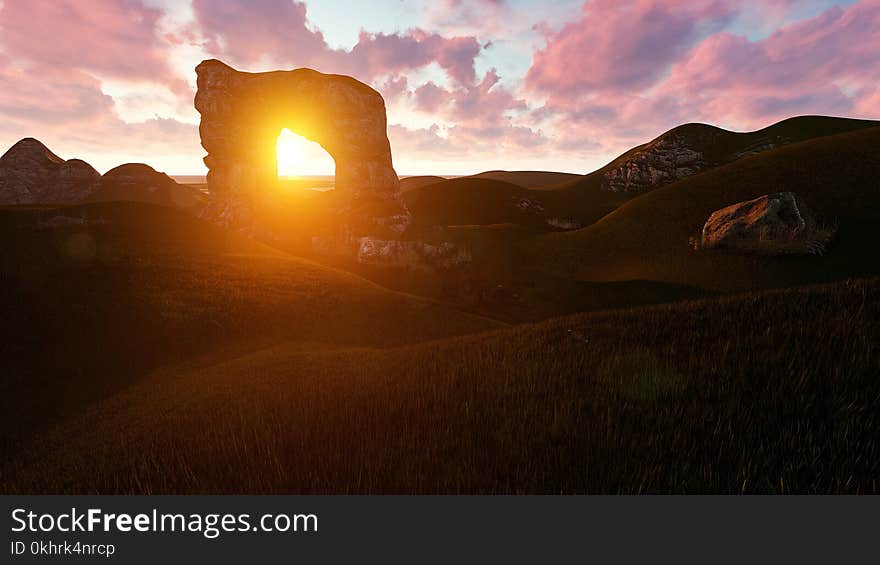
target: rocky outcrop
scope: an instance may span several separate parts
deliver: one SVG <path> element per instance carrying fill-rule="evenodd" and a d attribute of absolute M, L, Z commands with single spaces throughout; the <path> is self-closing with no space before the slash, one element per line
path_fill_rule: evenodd
<path fill-rule="evenodd" d="M 393 168 L 390 146 L 386 133 L 386 114 L 384 100 L 378 92 L 351 77 L 325 74 L 309 69 L 255 73 L 240 72 L 217 60 L 207 60 L 196 66 L 198 90 L 194 105 L 201 115 L 200 133 L 202 145 L 209 154 L 203 159 L 209 170 L 207 180 L 211 200 L 204 213 L 219 223 L 246 227 L 258 220 L 260 209 L 277 185 L 276 140 L 283 127 L 322 145 L 336 162 L 335 188 L 353 234 L 362 236 L 375 235 L 390 237 L 403 232 L 409 226 L 410 216 L 401 198 L 398 178 Z"/>
<path fill-rule="evenodd" d="M 78 159 L 65 160 L 56 155 L 37 139 L 25 138 L 13 145 L 0 159 L 0 204 L 8 205 L 21 204 L 73 203 L 81 201 L 98 189 L 100 174 L 86 162 Z"/>
<path fill-rule="evenodd" d="M 102 176 L 100 186 L 87 200 L 92 201 L 134 201 L 180 208 L 193 208 L 201 203 L 201 197 L 194 189 L 181 185 L 164 173 L 158 172 L 148 165 L 140 163 L 129 163 L 113 168 Z"/>
<path fill-rule="evenodd" d="M 555 229 L 566 231 L 581 229 L 584 225 L 575 219 L 569 218 L 552 217 L 545 220 L 547 225 Z"/>
<path fill-rule="evenodd" d="M 799 240 L 807 227 L 807 220 L 794 192 L 783 192 L 762 196 L 748 201 L 737 203 L 713 212 L 703 226 L 701 238 L 701 247 L 705 249 L 718 248 L 748 249 L 749 250 L 761 248 L 767 251 L 790 249 L 790 243 Z"/>
<path fill-rule="evenodd" d="M 646 192 L 699 173 L 705 170 L 777 148 L 792 142 L 789 137 L 768 131 L 744 133 L 736 133 L 704 124 L 692 123 L 675 128 L 644 145 L 637 147 L 621 156 L 602 170 L 602 188 L 613 192 L 634 193 Z"/>
<path fill-rule="evenodd" d="M 638 149 L 621 159 L 619 163 L 613 163 L 609 169 L 604 172 L 604 187 L 608 190 L 616 192 L 640 192 L 652 189 L 698 173 L 707 167 L 703 153 L 696 148 L 694 143 L 685 136 L 672 134 L 660 138 Z"/>
<path fill-rule="evenodd" d="M 364 237 L 359 239 L 357 255 L 357 262 L 361 264 L 388 267 L 407 267 L 439 269 L 450 269 L 470 262 L 472 258 L 468 251 L 450 242 L 443 242 L 436 245 L 418 241 L 383 240 L 371 237 Z"/>
<path fill-rule="evenodd" d="M 789 143 L 787 139 L 781 136 L 775 136 L 771 138 L 764 137 L 757 140 L 748 146 L 735 153 L 729 160 L 732 161 L 740 159 L 754 155 L 780 147 Z"/>
<path fill-rule="evenodd" d="M 35 227 L 36 231 L 61 229 L 70 228 L 78 228 L 90 226 L 102 226 L 107 224 L 103 216 L 93 217 L 83 214 L 79 215 L 47 215 L 38 217 Z"/>

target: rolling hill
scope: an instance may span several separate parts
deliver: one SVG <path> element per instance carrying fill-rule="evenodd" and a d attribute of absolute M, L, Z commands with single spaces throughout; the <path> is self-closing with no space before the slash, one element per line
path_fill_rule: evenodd
<path fill-rule="evenodd" d="M 541 190 L 561 193 L 558 197 L 566 202 L 571 216 L 586 227 L 630 200 L 644 193 L 688 177 L 743 158 L 776 148 L 830 135 L 877 127 L 880 122 L 821 116 L 801 116 L 785 120 L 753 132 L 733 132 L 709 125 L 696 123 L 684 124 L 666 132 L 649 142 L 631 149 L 596 171 L 564 183 L 542 187 Z"/>
<path fill-rule="evenodd" d="M 880 240 L 880 195 L 875 180 L 880 174 L 880 127 L 809 140 L 757 154 L 685 179 L 634 198 L 594 224 L 580 230 L 543 236 L 526 245 L 531 259 L 545 271 L 571 279 L 598 281 L 641 279 L 684 284 L 724 291 L 784 286 L 837 279 L 880 271 L 877 262 L 869 260 Z M 697 235 L 711 212 L 724 206 L 776 191 L 794 191 L 824 222 L 839 223 L 839 233 L 824 257 L 767 257 L 717 252 L 694 252 L 688 245 L 689 238 Z"/>
<path fill-rule="evenodd" d="M 570 199 L 567 195 L 559 193 L 535 191 L 504 181 L 472 177 L 462 177 L 430 184 L 404 192 L 404 200 L 412 213 L 416 224 L 449 226 L 460 225 L 487 225 L 508 223 L 539 230 L 570 229 L 572 220 L 568 214 L 570 210 L 567 205 Z"/>
<path fill-rule="evenodd" d="M 87 163 L 79 159 L 65 160 L 54 153 L 41 142 L 33 138 L 23 138 L 13 145 L 0 158 L 0 205 L 4 205 L 77 202 L 89 196 L 99 185 L 101 175 Z"/>
<path fill-rule="evenodd" d="M 532 189 L 555 185 L 576 180 L 582 177 L 578 174 L 546 171 L 516 171 L 494 170 L 480 173 L 465 178 L 477 178 L 502 181 L 526 188 Z"/>
<path fill-rule="evenodd" d="M 21 205 L 45 205 L 74 204 L 87 202 L 132 201 L 195 210 L 203 204 L 204 196 L 201 191 L 188 185 L 178 183 L 166 174 L 157 172 L 147 165 L 139 163 L 128 163 L 114 168 L 102 175 L 86 162 L 79 159 L 65 160 L 54 153 L 39 140 L 32 138 L 24 138 L 17 142 L 0 157 L 0 206 Z"/>
<path fill-rule="evenodd" d="M 400 178 L 400 187 L 402 192 L 406 192 L 410 190 L 437 183 L 447 180 L 445 177 L 430 175 L 426 175 L 424 176 L 411 176 Z"/>
<path fill-rule="evenodd" d="M 877 477 L 880 472 L 880 382 L 876 377 L 880 359 L 880 282 L 872 280 L 643 309 L 580 315 L 480 334 L 398 345 L 325 338 L 284 340 L 243 351 L 228 348 L 208 358 L 171 364 L 149 373 L 128 388 L 89 407 L 33 440 L 29 449 L 0 467 L 0 490 L 6 493 L 335 493 L 878 493 Z M 284 295 L 273 277 L 267 287 L 284 315 Z M 361 319 L 340 306 L 332 311 L 342 325 Z M 246 292 L 229 305 L 244 309 L 252 303 Z"/>
<path fill-rule="evenodd" d="M 698 123 L 683 124 L 666 132 L 649 142 L 631 149 L 596 171 L 571 181 L 549 187 L 555 190 L 568 189 L 600 189 L 613 192 L 644 192 L 709 169 L 769 150 L 820 137 L 877 127 L 880 123 L 876 121 L 822 116 L 800 116 L 784 120 L 752 132 L 734 132 L 710 125 Z"/>
<path fill-rule="evenodd" d="M 411 296 L 389 291 L 356 276 L 294 257 L 171 208 L 135 203 L 102 203 L 65 207 L 0 209 L 0 237 L 6 243 L 0 251 L 0 310 L 4 313 L 0 331 L 4 366 L 0 407 L 4 432 L 2 450 L 4 460 L 36 429 L 82 409 L 96 400 L 126 388 L 152 370 L 187 359 L 194 359 L 220 351 L 245 351 L 286 339 L 321 347 L 357 348 L 406 343 L 496 328 L 504 325 Z"/>
<path fill-rule="evenodd" d="M 97 189 L 87 197 L 79 199 L 91 202 L 101 202 L 124 201 L 148 203 L 184 209 L 196 209 L 204 203 L 204 196 L 202 192 L 185 184 L 180 184 L 164 173 L 157 172 L 150 166 L 140 163 L 128 163 L 114 168 L 106 172 L 101 178 Z"/>
<path fill-rule="evenodd" d="M 407 188 L 406 196 L 422 222 L 434 222 L 446 225 L 512 223 L 550 230 L 575 228 L 589 225 L 640 195 L 683 179 L 753 155 L 816 138 L 877 127 L 880 122 L 818 116 L 802 116 L 782 121 L 754 132 L 739 133 L 704 124 L 686 124 L 672 129 L 649 142 L 629 150 L 605 166 L 587 175 L 529 171 L 490 171 L 472 176 L 439 181 L 435 178 L 421 177 Z M 517 200 L 533 202 L 528 214 L 520 214 L 509 204 Z M 550 183 L 552 179 L 565 179 L 564 182 Z"/>

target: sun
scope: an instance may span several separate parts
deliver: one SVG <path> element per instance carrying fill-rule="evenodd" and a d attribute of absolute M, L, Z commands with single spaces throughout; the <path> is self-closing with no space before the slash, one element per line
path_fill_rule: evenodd
<path fill-rule="evenodd" d="M 281 132 L 276 143 L 277 173 L 279 177 L 295 176 L 301 173 L 305 148 L 306 140 L 302 137 L 295 134 L 285 127 Z"/>
<path fill-rule="evenodd" d="M 335 161 L 323 147 L 317 143 L 295 133 L 285 127 L 277 137 L 276 148 L 277 172 L 279 178 L 292 177 L 321 176 L 333 176 L 335 172 Z"/>

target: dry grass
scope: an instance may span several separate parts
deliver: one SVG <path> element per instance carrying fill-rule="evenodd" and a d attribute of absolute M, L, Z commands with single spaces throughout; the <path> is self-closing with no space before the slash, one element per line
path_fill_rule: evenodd
<path fill-rule="evenodd" d="M 876 280 L 643 309 L 576 316 L 479 335 L 392 347 L 342 347 L 300 340 L 281 343 L 246 354 L 219 355 L 168 367 L 59 426 L 2 468 L 3 492 L 248 493 L 597 493 L 795 492 L 806 493 L 877 493 L 880 468 L 880 283 Z"/>

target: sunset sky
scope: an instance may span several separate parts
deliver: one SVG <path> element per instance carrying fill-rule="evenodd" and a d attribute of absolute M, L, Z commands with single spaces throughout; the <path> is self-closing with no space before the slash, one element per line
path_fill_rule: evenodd
<path fill-rule="evenodd" d="M 0 0 L 0 152 L 22 137 L 37 137 L 64 158 L 81 157 L 103 172 L 121 162 L 140 161 L 172 174 L 204 174 L 198 131 L 199 116 L 192 107 L 196 65 L 205 58 L 218 58 L 242 70 L 257 71 L 303 67 L 351 75 L 377 88 L 385 97 L 395 166 L 399 174 L 466 174 L 488 169 L 548 169 L 588 173 L 618 153 L 683 122 L 703 121 L 734 129 L 754 129 L 789 116 L 808 113 L 880 118 L 880 0 L 837 2 L 818 0 L 471 0 L 327 0 L 300 2 L 281 0 Z M 315 162 L 305 153 L 302 174 L 332 174 L 325 162 Z"/>

